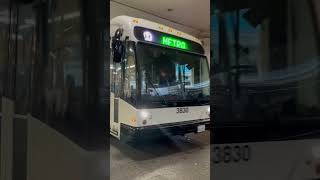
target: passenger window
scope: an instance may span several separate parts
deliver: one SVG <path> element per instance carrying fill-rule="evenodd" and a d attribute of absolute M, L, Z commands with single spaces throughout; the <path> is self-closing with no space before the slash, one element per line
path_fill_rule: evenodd
<path fill-rule="evenodd" d="M 135 53 L 134 42 L 127 42 L 126 45 L 126 53 L 124 61 L 123 60 L 125 71 L 124 76 L 124 98 L 130 102 L 133 103 L 135 103 L 136 98 L 136 72 Z"/>
<path fill-rule="evenodd" d="M 122 91 L 121 81 L 122 83 L 122 68 L 120 63 L 114 63 L 114 61 L 111 65 L 111 70 L 110 72 L 112 73 L 111 78 L 112 76 L 111 82 L 112 86 L 111 84 L 111 93 L 112 91 L 115 95 L 115 97 L 120 97 L 122 93 L 123 89 Z"/>

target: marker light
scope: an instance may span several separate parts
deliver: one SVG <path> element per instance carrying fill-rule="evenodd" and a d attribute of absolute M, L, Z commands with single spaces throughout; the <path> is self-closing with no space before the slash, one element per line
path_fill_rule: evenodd
<path fill-rule="evenodd" d="M 145 41 L 149 41 L 152 42 L 153 40 L 153 36 L 151 32 L 147 31 L 146 30 L 143 34 L 144 38 Z"/>

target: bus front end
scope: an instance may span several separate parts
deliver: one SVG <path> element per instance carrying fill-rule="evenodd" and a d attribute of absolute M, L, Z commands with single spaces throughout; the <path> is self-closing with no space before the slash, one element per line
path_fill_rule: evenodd
<path fill-rule="evenodd" d="M 125 54 L 121 63 L 113 63 L 112 81 L 113 85 L 112 90 L 117 98 L 114 107 L 115 117 L 113 117 L 119 125 L 121 139 L 125 136 L 130 138 L 162 136 L 175 135 L 183 135 L 189 133 L 199 133 L 209 129 L 210 119 L 210 108 L 209 101 L 210 97 L 209 68 L 207 59 L 204 55 L 204 50 L 199 41 L 193 41 L 191 36 L 178 36 L 155 30 L 152 22 L 145 22 L 139 18 L 140 25 L 132 26 L 134 37 L 127 38 L 125 45 Z"/>
<path fill-rule="evenodd" d="M 209 129 L 210 119 L 209 111 L 209 107 L 203 106 L 197 107 L 183 107 L 167 108 L 145 109 L 137 110 L 137 115 L 136 113 L 137 121 L 136 119 L 137 124 L 136 126 L 132 126 L 124 124 L 121 125 L 121 131 L 124 135 L 137 138 L 145 138 L 159 136 L 163 136 L 184 135 L 188 133 L 200 133 L 205 131 Z"/>

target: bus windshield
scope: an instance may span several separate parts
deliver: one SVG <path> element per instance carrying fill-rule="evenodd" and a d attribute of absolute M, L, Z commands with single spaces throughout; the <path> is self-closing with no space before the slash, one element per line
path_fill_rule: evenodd
<path fill-rule="evenodd" d="M 320 123 L 320 88 L 319 84 L 320 76 L 320 52 L 319 27 L 320 17 L 315 8 L 320 5 L 318 1 L 312 1 L 293 0 L 289 1 L 281 0 L 266 0 L 264 1 L 245 1 L 241 4 L 221 2 L 215 10 L 215 14 L 212 18 L 213 48 L 213 65 L 214 71 L 212 87 L 213 98 L 217 100 L 214 104 L 215 114 L 221 118 L 215 118 L 215 126 L 237 125 L 246 125 L 271 124 L 276 125 L 312 122 Z"/>
<path fill-rule="evenodd" d="M 137 59 L 140 78 L 141 103 L 145 106 L 161 106 L 191 106 L 204 105 L 209 103 L 209 69 L 207 60 L 205 56 L 193 54 L 169 48 L 143 43 L 138 43 L 137 48 Z"/>

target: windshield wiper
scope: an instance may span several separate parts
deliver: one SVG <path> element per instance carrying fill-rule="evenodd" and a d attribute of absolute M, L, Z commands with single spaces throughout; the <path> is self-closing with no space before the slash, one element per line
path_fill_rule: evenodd
<path fill-rule="evenodd" d="M 147 83 L 151 85 L 151 86 L 155 91 L 157 95 L 157 96 L 161 97 L 161 98 L 167 107 L 168 105 L 168 104 L 164 97 L 160 95 L 153 83 L 151 81 L 150 77 L 148 73 L 144 73 L 146 74 L 146 77 Z"/>
<path fill-rule="evenodd" d="M 182 72 L 186 70 L 184 68 L 183 71 L 180 65 L 179 66 L 178 70 L 179 68 L 179 74 L 180 78 L 179 83 L 180 81 L 180 87 L 181 85 L 180 89 L 183 99 L 185 99 L 185 74 L 186 73 Z"/>

